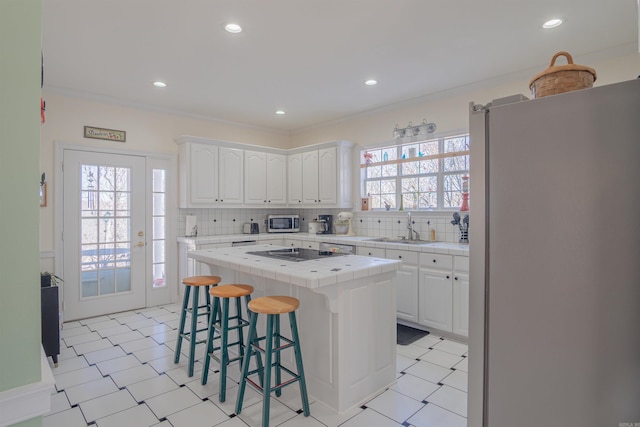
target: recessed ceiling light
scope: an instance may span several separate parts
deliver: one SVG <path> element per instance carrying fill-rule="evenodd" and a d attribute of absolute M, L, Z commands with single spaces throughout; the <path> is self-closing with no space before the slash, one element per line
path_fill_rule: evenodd
<path fill-rule="evenodd" d="M 543 27 L 545 29 L 549 29 L 554 28 L 559 26 L 564 22 L 563 19 L 557 18 L 544 22 Z"/>
<path fill-rule="evenodd" d="M 243 30 L 242 29 L 240 26 L 240 25 L 234 23 L 230 23 L 225 26 L 225 30 L 231 33 L 239 33 Z"/>
<path fill-rule="evenodd" d="M 274 113 L 277 115 L 285 115 L 285 111 L 283 110 L 278 110 Z"/>
<path fill-rule="evenodd" d="M 161 81 L 156 81 L 152 84 L 155 86 L 161 88 L 163 88 L 167 86 L 166 83 L 165 83 Z"/>
<path fill-rule="evenodd" d="M 370 80 L 365 81 L 365 85 L 370 86 L 378 85 L 376 84 L 378 83 L 377 81 L 373 79 L 368 79 Z"/>

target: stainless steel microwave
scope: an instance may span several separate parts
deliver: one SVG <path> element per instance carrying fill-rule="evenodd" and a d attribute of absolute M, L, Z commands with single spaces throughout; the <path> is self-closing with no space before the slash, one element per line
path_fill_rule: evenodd
<path fill-rule="evenodd" d="M 300 232 L 299 215 L 268 215 L 267 220 L 267 231 L 270 233 L 285 233 Z"/>

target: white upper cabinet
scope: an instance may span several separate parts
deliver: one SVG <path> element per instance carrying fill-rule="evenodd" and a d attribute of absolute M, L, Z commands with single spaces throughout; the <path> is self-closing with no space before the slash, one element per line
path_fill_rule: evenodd
<path fill-rule="evenodd" d="M 287 158 L 284 154 L 267 153 L 267 168 L 266 172 L 267 192 L 267 206 L 280 205 L 286 205 L 287 201 L 286 193 L 287 185 Z"/>
<path fill-rule="evenodd" d="M 219 185 L 218 189 L 219 199 L 220 204 L 238 206 L 243 205 L 243 183 L 244 175 L 243 171 L 244 157 L 244 150 L 224 147 L 219 147 Z"/>
<path fill-rule="evenodd" d="M 302 206 L 303 198 L 303 178 L 302 153 L 297 153 L 287 155 L 287 201 L 290 206 Z"/>
<path fill-rule="evenodd" d="M 180 166 L 179 170 L 180 198 L 180 207 L 183 208 L 216 206 L 218 198 L 218 158 L 219 154 L 218 147 L 210 145 L 192 144 L 183 144 L 180 148 Z"/>
<path fill-rule="evenodd" d="M 318 151 L 314 151 L 304 152 L 302 154 L 302 177 L 303 199 L 303 205 L 318 205 Z"/>
<path fill-rule="evenodd" d="M 305 207 L 320 206 L 352 209 L 351 191 L 352 144 L 344 141 L 334 143 L 325 148 L 302 152 L 302 203 Z M 289 185 L 293 185 L 291 173 L 289 179 Z M 293 199 L 289 197 L 290 204 Z"/>
<path fill-rule="evenodd" d="M 267 148 L 260 150 L 253 146 L 182 135 L 174 140 L 180 145 L 180 208 L 238 207 L 246 206 L 267 207 L 310 207 L 319 206 L 351 209 L 352 205 L 351 194 L 352 143 L 345 141 L 328 142 L 309 147 L 303 147 L 287 151 Z"/>
<path fill-rule="evenodd" d="M 286 176 L 287 159 L 285 155 L 245 150 L 244 154 L 245 158 L 245 204 L 250 205 L 283 206 L 287 204 L 286 195 L 286 189 L 287 185 Z"/>
<path fill-rule="evenodd" d="M 245 204 L 251 204 L 262 205 L 266 203 L 267 182 L 266 181 L 266 170 L 267 166 L 266 153 L 254 151 L 244 151 L 245 167 L 245 200 Z"/>
<path fill-rule="evenodd" d="M 189 157 L 191 161 L 191 166 L 189 170 L 191 185 L 191 203 L 213 203 L 217 201 L 218 197 L 218 147 L 206 145 L 189 145 Z"/>
<path fill-rule="evenodd" d="M 333 205 L 337 203 L 337 182 L 338 176 L 337 147 L 331 147 L 329 148 L 318 150 L 318 203 L 324 205 Z"/>

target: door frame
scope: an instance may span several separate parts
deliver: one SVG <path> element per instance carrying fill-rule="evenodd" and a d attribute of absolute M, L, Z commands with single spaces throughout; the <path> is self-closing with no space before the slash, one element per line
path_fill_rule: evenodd
<path fill-rule="evenodd" d="M 146 306 L 149 307 L 165 303 L 174 303 L 178 301 L 177 265 L 177 246 L 176 225 L 177 203 L 177 155 L 169 155 L 129 150 L 122 150 L 75 144 L 59 141 L 54 141 L 54 178 L 53 182 L 54 220 L 54 236 L 55 272 L 62 272 L 64 267 L 64 256 L 62 235 L 63 231 L 63 182 L 62 178 L 64 150 L 73 150 L 105 154 L 129 155 L 145 157 L 147 182 L 145 206 L 148 213 L 152 212 L 152 195 L 150 190 L 152 169 L 161 167 L 167 170 L 166 191 L 166 220 L 165 271 L 167 287 L 161 288 L 151 288 L 147 282 L 145 286 L 145 294 Z M 151 277 L 151 270 L 152 250 L 147 250 L 145 272 L 147 279 Z M 145 235 L 151 236 L 152 221 L 147 213 Z M 61 285 L 61 305 L 63 320 L 65 304 L 64 293 L 64 287 Z"/>

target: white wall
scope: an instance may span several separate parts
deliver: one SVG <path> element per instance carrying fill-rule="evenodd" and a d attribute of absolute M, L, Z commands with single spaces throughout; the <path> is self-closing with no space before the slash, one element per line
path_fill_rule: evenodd
<path fill-rule="evenodd" d="M 530 98 L 529 82 L 532 77 L 546 68 L 549 64 L 541 64 L 539 70 L 528 70 L 516 75 L 498 77 L 492 80 L 479 83 L 389 106 L 353 117 L 320 125 L 294 133 L 292 137 L 292 146 L 297 147 L 330 140 L 343 139 L 362 145 L 378 144 L 392 141 L 392 129 L 397 124 L 404 128 L 410 120 L 415 126 L 424 119 L 437 125 L 436 133 L 448 133 L 468 130 L 468 104 L 472 101 L 484 104 L 494 99 L 521 93 Z M 585 57 L 574 57 L 574 63 L 595 68 L 597 75 L 596 86 L 634 79 L 640 74 L 640 54 L 631 46 L 626 46 L 618 51 L 603 52 Z M 561 65 L 562 58 L 557 65 Z"/>
<path fill-rule="evenodd" d="M 57 93 L 43 92 L 47 105 L 47 123 L 42 126 L 40 167 L 47 175 L 49 196 L 53 194 L 55 183 L 53 159 L 53 140 L 90 146 L 169 154 L 176 154 L 179 147 L 172 141 L 176 135 L 189 135 L 280 148 L 292 148 L 334 140 L 349 140 L 361 146 L 390 142 L 392 130 L 395 125 L 405 126 L 411 120 L 415 125 L 425 119 L 438 125 L 436 134 L 468 131 L 468 105 L 470 101 L 485 103 L 493 99 L 520 93 L 529 95 L 528 83 L 531 77 L 548 65 L 542 63 L 539 70 L 529 70 L 517 75 L 503 76 L 492 80 L 383 108 L 290 134 L 214 121 L 185 117 L 67 96 Z M 615 51 L 574 58 L 575 63 L 594 67 L 598 74 L 596 86 L 636 78 L 640 72 L 640 56 L 635 48 L 625 47 Z M 53 200 L 50 196 L 48 206 L 41 209 L 40 228 L 40 251 L 53 251 Z M 120 143 L 82 138 L 84 125 L 123 130 L 127 131 L 127 143 Z M 360 191 L 357 179 L 353 183 L 354 200 L 359 201 Z M 353 167 L 358 171 L 359 147 L 355 145 Z"/>
<path fill-rule="evenodd" d="M 48 188 L 48 206 L 40 209 L 40 251 L 52 251 L 54 247 L 54 202 L 53 198 L 56 182 L 54 174 L 54 141 L 88 146 L 92 147 L 178 155 L 178 146 L 172 139 L 179 135 L 191 135 L 272 147 L 285 148 L 290 145 L 290 134 L 214 121 L 191 118 L 84 99 L 75 98 L 44 90 L 42 95 L 46 101 L 46 121 L 41 130 L 41 145 L 40 170 L 46 173 Z M 83 138 L 83 130 L 85 125 L 126 131 L 126 143 Z"/>

